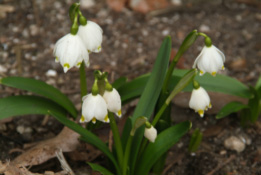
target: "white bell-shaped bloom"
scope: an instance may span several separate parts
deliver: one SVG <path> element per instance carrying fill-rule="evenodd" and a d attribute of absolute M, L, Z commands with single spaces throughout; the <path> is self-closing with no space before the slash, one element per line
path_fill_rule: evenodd
<path fill-rule="evenodd" d="M 211 47 L 204 46 L 204 47 L 199 55 L 196 59 L 194 63 L 193 68 L 197 68 L 196 67 L 200 70 L 200 75 L 203 75 L 206 71 L 214 76 L 215 76 L 218 71 L 224 69 L 224 65 L 225 57 L 223 53 L 217 48 L 213 45 L 209 46 Z"/>
<path fill-rule="evenodd" d="M 121 98 L 118 92 L 114 87 L 112 91 L 107 91 L 106 89 L 103 95 L 103 99 L 104 98 L 107 104 L 107 107 L 109 111 L 114 113 L 119 117 L 123 116 L 122 115 L 121 110 Z"/>
<path fill-rule="evenodd" d="M 81 123 L 86 122 L 93 121 L 91 122 L 96 123 L 96 119 L 97 120 L 104 122 L 109 122 L 107 107 L 107 105 L 105 101 L 102 97 L 102 96 L 98 94 L 96 95 L 88 94 L 87 96 L 83 97 L 82 112 L 82 116 L 80 120 Z"/>
<path fill-rule="evenodd" d="M 83 60 L 84 60 L 87 66 L 89 62 L 89 55 L 84 46 L 84 44 L 80 37 L 77 35 L 73 35 L 69 33 L 58 40 L 55 45 L 53 54 L 56 58 L 55 61 L 60 63 L 63 67 L 65 73 L 71 68 L 75 66 L 79 68 Z"/>
<path fill-rule="evenodd" d="M 189 107 L 195 110 L 195 112 L 199 112 L 198 113 L 202 118 L 204 115 L 204 111 L 211 107 L 210 97 L 209 96 L 205 89 L 201 87 L 197 88 L 199 89 L 193 89 L 189 103 Z"/>
<path fill-rule="evenodd" d="M 150 142 L 155 142 L 155 140 L 157 136 L 157 130 L 152 126 L 149 128 L 145 128 L 144 135 Z"/>
<path fill-rule="evenodd" d="M 80 36 L 83 41 L 83 43 L 85 44 L 85 48 L 89 51 L 87 52 L 99 52 L 101 51 L 102 35 L 103 32 L 100 26 L 94 22 L 88 20 L 86 25 L 80 25 L 79 28 L 77 35 Z"/>

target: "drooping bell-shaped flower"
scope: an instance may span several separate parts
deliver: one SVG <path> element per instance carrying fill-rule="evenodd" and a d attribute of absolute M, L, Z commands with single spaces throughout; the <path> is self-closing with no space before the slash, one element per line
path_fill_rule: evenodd
<path fill-rule="evenodd" d="M 196 82 L 198 86 L 196 87 L 194 86 L 189 103 L 189 107 L 195 110 L 196 113 L 197 111 L 201 118 L 202 117 L 204 116 L 204 111 L 212 107 L 211 105 L 210 98 L 208 94 L 204 88 L 200 87 L 198 83 Z M 194 83 L 195 85 L 195 82 Z"/>
<path fill-rule="evenodd" d="M 78 31 L 77 35 L 80 36 L 83 41 L 84 44 L 86 49 L 89 51 L 87 52 L 96 52 L 96 53 L 101 51 L 102 35 L 103 32 L 100 26 L 94 22 L 90 21 L 85 21 L 86 19 L 82 16 L 80 16 L 80 20 L 81 24 L 79 27 L 79 31 Z"/>
<path fill-rule="evenodd" d="M 121 98 L 118 92 L 114 87 L 111 91 L 107 90 L 106 89 L 103 95 L 103 97 L 107 104 L 107 107 L 109 111 L 114 113 L 119 117 L 121 117 L 122 116 L 121 111 Z"/>
<path fill-rule="evenodd" d="M 82 116 L 80 120 L 81 123 L 86 122 L 93 121 L 91 122 L 96 123 L 96 119 L 97 120 L 104 122 L 109 122 L 107 107 L 107 105 L 105 101 L 102 97 L 102 96 L 98 94 L 94 95 L 91 93 L 84 97 L 83 96 L 82 112 Z"/>
<path fill-rule="evenodd" d="M 69 33 L 58 40 L 55 45 L 53 53 L 56 58 L 55 61 L 60 63 L 61 64 L 63 68 L 65 73 L 70 69 L 75 66 L 79 68 L 81 64 L 84 60 L 87 66 L 89 62 L 89 55 L 84 46 L 84 44 L 80 37 L 78 35 L 74 35 L 70 33 Z"/>
<path fill-rule="evenodd" d="M 155 140 L 157 136 L 157 131 L 151 124 L 150 127 L 146 125 L 144 133 L 144 136 L 151 142 L 155 142 Z"/>
<path fill-rule="evenodd" d="M 203 75 L 206 71 L 214 76 L 215 76 L 218 71 L 220 70 L 224 70 L 224 66 L 225 58 L 224 54 L 217 48 L 213 45 L 212 44 L 210 38 L 206 38 L 205 41 L 206 44 L 199 55 L 196 59 L 194 63 L 193 68 L 198 68 L 200 72 L 200 75 Z"/>

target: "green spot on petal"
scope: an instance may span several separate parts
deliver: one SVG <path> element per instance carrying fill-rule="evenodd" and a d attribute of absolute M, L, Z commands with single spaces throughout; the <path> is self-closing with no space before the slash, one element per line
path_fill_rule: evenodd
<path fill-rule="evenodd" d="M 65 62 L 64 67 L 67 67 L 69 70 L 70 66 L 67 62 L 66 64 Z"/>

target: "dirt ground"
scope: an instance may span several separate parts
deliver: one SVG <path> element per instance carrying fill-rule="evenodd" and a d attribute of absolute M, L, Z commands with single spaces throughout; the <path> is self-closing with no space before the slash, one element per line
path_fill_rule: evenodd
<path fill-rule="evenodd" d="M 151 70 L 161 43 L 166 35 L 170 35 L 172 39 L 173 54 L 177 50 L 186 35 L 192 30 L 196 29 L 207 34 L 212 38 L 213 44 L 226 54 L 225 70 L 222 74 L 228 75 L 239 80 L 247 85 L 254 85 L 261 73 L 261 8 L 260 1 L 241 1 L 237 0 L 221 1 L 186 1 L 180 6 L 175 6 L 155 12 L 140 14 L 126 7 L 122 12 L 115 12 L 106 5 L 105 0 L 97 0 L 92 8 L 82 10 L 87 19 L 97 22 L 103 29 L 102 53 L 90 55 L 90 66 L 87 70 L 88 82 L 89 86 L 93 81 L 93 70 L 98 69 L 109 72 L 111 81 L 123 76 L 132 79 Z M 75 1 L 69 0 L 64 1 L 60 0 L 0 0 L 0 5 L 8 5 L 12 9 L 5 14 L 0 9 L 0 76 L 21 76 L 39 79 L 57 87 L 68 96 L 76 105 L 79 111 L 81 105 L 80 90 L 78 69 L 73 69 L 64 74 L 61 65 L 56 63 L 52 54 L 55 41 L 70 31 L 70 21 L 67 14 L 69 6 Z M 188 153 L 187 149 L 191 132 L 170 150 L 164 173 L 171 175 L 213 175 L 261 175 L 261 121 L 246 128 L 241 127 L 236 114 L 221 120 L 215 120 L 214 114 L 205 116 L 202 120 L 190 109 L 174 106 L 173 113 L 173 122 L 177 123 L 184 120 L 191 120 L 193 124 L 193 129 L 199 127 L 205 133 L 199 150 L 193 155 Z M 0 123 L 0 160 L 13 159 L 22 152 L 24 144 L 52 138 L 60 132 L 63 126 L 51 117 L 44 123 L 45 116 L 30 116 L 13 118 L 10 122 Z M 178 68 L 191 68 L 194 60 L 199 53 L 203 45 L 203 40 L 199 39 L 184 55 Z M 231 136 L 243 137 L 247 141 L 245 150 L 239 153 L 224 147 L 224 140 Z M 46 163 L 33 168 L 33 172 L 42 172 L 46 170 L 58 171 L 59 163 L 53 159 Z M 24 93 L 14 89 L 0 85 L 0 97 Z M 75 162 L 66 156 L 73 169 L 81 169 L 88 166 L 83 162 Z M 102 155 L 93 161 L 96 162 L 102 161 Z M 21 132 L 21 128 L 27 129 L 28 132 Z M 53 75 L 49 73 L 55 71 Z"/>

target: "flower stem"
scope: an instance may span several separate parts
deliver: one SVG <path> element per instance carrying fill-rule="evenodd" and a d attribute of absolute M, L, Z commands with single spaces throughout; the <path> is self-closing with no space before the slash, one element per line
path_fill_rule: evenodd
<path fill-rule="evenodd" d="M 85 69 L 85 65 L 84 60 L 81 64 L 80 69 L 80 83 L 81 93 L 81 97 L 85 96 L 86 94 L 87 96 L 87 85 L 86 76 Z"/>
<path fill-rule="evenodd" d="M 154 118 L 152 122 L 152 125 L 155 126 L 158 121 L 165 110 L 169 104 L 168 104 L 165 102 L 160 109 Z"/>
<path fill-rule="evenodd" d="M 130 135 L 128 139 L 127 144 L 125 150 L 123 162 L 123 175 L 127 175 L 128 165 L 129 158 L 131 146 L 132 144 L 133 136 Z"/>
<path fill-rule="evenodd" d="M 117 126 L 116 123 L 114 116 L 114 114 L 110 112 L 108 112 L 108 114 L 110 121 L 110 125 L 113 135 L 114 140 L 115 148 L 117 155 L 120 168 L 122 168 L 123 158 L 123 151 L 121 142 L 120 137 L 119 131 Z"/>

